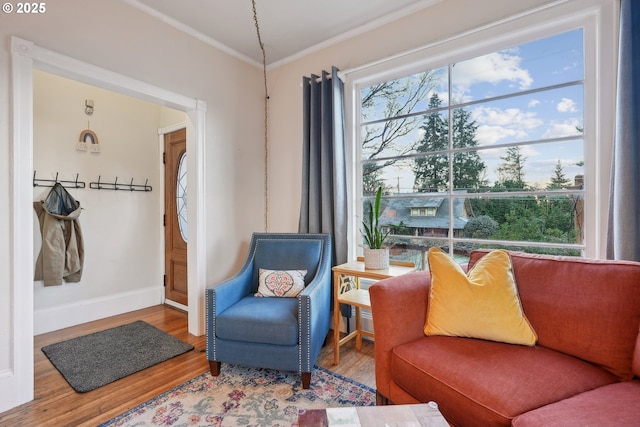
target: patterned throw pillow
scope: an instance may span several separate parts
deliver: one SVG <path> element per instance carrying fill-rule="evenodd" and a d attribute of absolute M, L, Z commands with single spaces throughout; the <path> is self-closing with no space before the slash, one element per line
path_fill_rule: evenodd
<path fill-rule="evenodd" d="M 259 287 L 255 296 L 260 297 L 295 297 L 304 289 L 305 285 L 304 278 L 308 270 L 270 270 L 261 268 L 259 271 Z"/>

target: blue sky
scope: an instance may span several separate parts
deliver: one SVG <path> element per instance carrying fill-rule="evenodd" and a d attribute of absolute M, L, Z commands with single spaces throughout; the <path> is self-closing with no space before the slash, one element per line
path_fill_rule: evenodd
<path fill-rule="evenodd" d="M 583 128 L 583 85 L 579 84 L 531 93 L 522 92 L 583 80 L 583 33 L 581 29 L 572 31 L 488 54 L 454 64 L 451 73 L 452 100 L 454 104 L 478 101 L 504 95 L 513 95 L 507 98 L 479 103 L 466 106 L 477 126 L 476 139 L 480 147 L 491 147 L 501 144 L 548 139 L 579 135 L 577 128 Z M 558 161 L 562 164 L 565 175 L 570 178 L 583 173 L 583 168 L 576 164 L 584 160 L 583 143 L 581 139 L 561 142 L 555 141 L 520 146 L 525 158 L 525 180 L 531 185 L 543 187 L 551 176 Z M 409 165 L 401 163 L 386 169 L 384 175 L 388 185 L 396 186 L 400 182 L 401 191 L 411 191 L 413 180 Z M 506 149 L 490 148 L 478 151 L 487 166 L 486 176 L 491 184 L 497 179 L 495 172 Z M 446 67 L 436 71 L 437 80 L 418 108 L 425 108 L 431 94 L 436 91 L 445 106 L 449 103 L 447 73 Z M 397 142 L 398 146 L 407 146 L 420 139 L 422 119 L 420 116 L 413 132 Z M 386 155 L 395 155 L 390 150 Z"/>

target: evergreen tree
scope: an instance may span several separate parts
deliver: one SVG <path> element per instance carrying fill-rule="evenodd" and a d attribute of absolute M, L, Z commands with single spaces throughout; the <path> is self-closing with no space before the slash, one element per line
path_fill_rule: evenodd
<path fill-rule="evenodd" d="M 507 189 L 520 190 L 525 189 L 526 185 L 524 181 L 524 164 L 527 158 L 522 155 L 520 146 L 508 147 L 505 156 L 500 157 L 504 162 L 497 168 L 498 182 L 496 187 L 501 187 Z"/>
<path fill-rule="evenodd" d="M 550 181 L 546 188 L 551 190 L 554 189 L 562 189 L 567 187 L 571 182 L 571 180 L 567 178 L 563 171 L 563 168 L 560 160 L 558 160 L 554 170 L 554 173 L 550 180 Z"/>
<path fill-rule="evenodd" d="M 418 192 L 434 192 L 447 186 L 449 178 L 448 163 L 446 154 L 436 154 L 423 157 L 415 158 L 413 170 L 415 178 L 414 185 L 414 190 Z M 430 153 L 447 150 L 448 146 L 448 122 L 439 112 L 434 110 L 440 107 L 442 102 L 436 93 L 431 96 L 428 107 L 431 112 L 427 115 L 424 124 L 419 128 L 424 132 L 424 136 L 416 148 L 417 153 Z"/>
<path fill-rule="evenodd" d="M 553 195 L 539 199 L 546 204 L 545 221 L 546 233 L 551 236 L 558 238 L 562 237 L 568 242 L 575 238 L 574 219 L 574 199 L 570 196 L 557 196 Z M 558 160 L 554 169 L 554 171 L 549 183 L 546 187 L 549 190 L 553 190 L 566 188 L 573 182 L 565 176 L 560 159 Z"/>
<path fill-rule="evenodd" d="M 486 166 L 476 151 L 464 151 L 454 154 L 453 167 L 454 189 L 477 189 L 485 185 L 484 173 Z M 461 108 L 453 110 L 453 144 L 454 148 L 463 148 L 476 147 L 477 143 L 475 136 L 478 127 L 475 122 L 471 120 L 469 112 Z"/>
<path fill-rule="evenodd" d="M 449 167 L 447 155 L 443 154 L 434 154 L 424 157 L 415 158 L 413 170 L 415 178 L 414 189 L 419 192 L 434 192 L 449 186 Z M 424 136 L 416 148 L 417 153 L 430 153 L 447 150 L 449 142 L 449 121 L 436 110 L 441 106 L 442 102 L 437 94 L 432 94 L 428 107 L 432 111 L 427 115 L 422 128 Z M 455 189 L 477 189 L 487 183 L 483 178 L 486 166 L 476 151 L 463 151 L 455 154 L 453 161 L 453 175 Z M 469 112 L 463 109 L 455 109 L 452 114 L 452 120 L 453 148 L 468 148 L 477 146 L 475 135 L 478 126 L 471 120 Z"/>

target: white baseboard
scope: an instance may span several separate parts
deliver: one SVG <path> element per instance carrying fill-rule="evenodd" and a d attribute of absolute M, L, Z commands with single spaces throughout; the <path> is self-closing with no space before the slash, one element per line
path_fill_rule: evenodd
<path fill-rule="evenodd" d="M 140 309 L 163 303 L 164 287 L 153 287 L 139 290 L 80 301 L 75 303 L 41 309 L 34 311 L 34 335 L 37 335 L 88 322 Z"/>
<path fill-rule="evenodd" d="M 181 310 L 185 312 L 188 312 L 188 306 L 182 304 L 168 299 L 164 299 L 164 304 L 175 308 Z"/>

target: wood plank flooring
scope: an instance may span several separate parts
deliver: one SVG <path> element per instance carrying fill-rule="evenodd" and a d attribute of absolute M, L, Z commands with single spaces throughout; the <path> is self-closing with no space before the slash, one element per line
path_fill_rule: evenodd
<path fill-rule="evenodd" d="M 27 426 L 95 426 L 131 409 L 144 402 L 208 370 L 208 364 L 205 353 L 205 336 L 195 337 L 187 332 L 187 317 L 185 313 L 167 306 L 156 306 L 40 335 L 34 338 L 35 370 L 35 400 L 0 414 L 0 427 Z M 142 320 L 193 345 L 194 350 L 87 393 L 76 393 L 40 350 L 42 346 L 128 323 L 136 320 Z M 340 364 L 333 367 L 333 348 L 330 342 L 323 348 L 316 364 L 327 369 L 371 387 L 375 388 L 373 343 L 364 340 L 362 351 L 356 351 L 354 340 L 341 347 Z"/>

